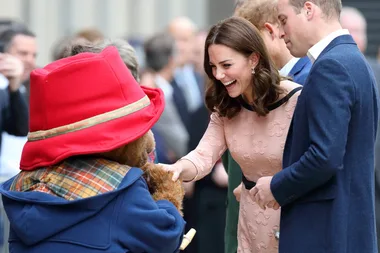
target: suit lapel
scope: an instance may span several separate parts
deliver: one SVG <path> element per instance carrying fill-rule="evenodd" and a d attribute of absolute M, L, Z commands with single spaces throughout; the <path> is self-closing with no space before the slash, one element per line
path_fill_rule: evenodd
<path fill-rule="evenodd" d="M 301 57 L 293 67 L 289 73 L 289 77 L 290 75 L 293 79 L 299 72 L 301 72 L 304 67 L 309 61 L 310 60 L 306 57 L 302 57 L 302 59 Z"/>

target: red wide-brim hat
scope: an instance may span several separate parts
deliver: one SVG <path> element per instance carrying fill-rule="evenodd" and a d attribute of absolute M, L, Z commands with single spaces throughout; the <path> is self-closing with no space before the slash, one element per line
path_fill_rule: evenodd
<path fill-rule="evenodd" d="M 164 97 L 161 90 L 143 87 L 138 84 L 121 59 L 115 47 L 108 47 L 98 54 L 92 53 L 83 53 L 56 61 L 41 69 L 36 69 L 31 73 L 30 88 L 30 131 L 28 135 L 28 140 L 23 149 L 20 165 L 21 170 L 33 170 L 40 167 L 52 165 L 72 156 L 100 153 L 110 151 L 129 143 L 139 138 L 149 131 L 158 120 L 164 108 Z"/>

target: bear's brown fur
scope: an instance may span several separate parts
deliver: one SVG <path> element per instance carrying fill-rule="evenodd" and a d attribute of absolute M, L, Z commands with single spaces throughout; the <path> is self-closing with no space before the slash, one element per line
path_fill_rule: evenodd
<path fill-rule="evenodd" d="M 149 162 L 148 161 L 148 156 L 153 150 L 155 146 L 155 143 L 153 135 L 151 130 L 140 138 L 124 146 L 109 152 L 101 154 L 109 159 L 128 166 L 141 168 L 144 172 L 143 176 L 147 182 L 149 190 L 154 200 L 167 200 L 173 203 L 180 213 L 182 214 L 182 204 L 184 196 L 184 189 L 181 181 L 172 181 L 172 174 L 166 171 L 159 165 Z"/>

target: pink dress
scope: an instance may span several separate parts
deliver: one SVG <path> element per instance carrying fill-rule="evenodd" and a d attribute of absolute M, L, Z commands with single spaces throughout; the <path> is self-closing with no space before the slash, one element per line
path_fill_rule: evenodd
<path fill-rule="evenodd" d="M 270 113 L 264 117 L 260 117 L 253 111 L 243 107 L 240 113 L 231 119 L 220 117 L 217 114 L 213 113 L 208 127 L 204 135 L 197 148 L 184 157 L 194 163 L 198 170 L 199 174 L 195 180 L 202 178 L 210 172 L 214 164 L 228 148 L 232 156 L 240 166 L 244 175 L 248 180 L 256 182 L 260 177 L 273 175 L 282 168 L 282 156 L 287 134 L 300 91 L 300 90 L 293 94 L 288 101 L 284 103 L 277 103 L 277 108 L 271 108 Z M 278 252 L 278 242 L 274 235 L 279 228 L 280 210 L 266 209 L 265 211 L 260 208 L 249 194 L 249 190 L 246 190 L 243 185 L 241 194 L 238 233 L 238 253 L 274 253 Z M 288 81 L 283 81 L 281 84 L 286 91 L 283 97 L 295 89 L 301 89 L 298 84 Z"/>

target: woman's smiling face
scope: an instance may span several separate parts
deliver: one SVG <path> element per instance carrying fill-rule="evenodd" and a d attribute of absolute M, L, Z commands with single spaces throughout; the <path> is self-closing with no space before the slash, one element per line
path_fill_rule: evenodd
<path fill-rule="evenodd" d="M 213 44 L 209 46 L 208 51 L 210 61 L 209 63 L 212 69 L 213 76 L 222 83 L 226 89 L 230 97 L 236 98 L 242 94 L 246 99 L 251 100 L 252 98 L 252 77 L 253 79 L 252 69 L 256 66 L 257 62 L 257 56 L 253 55 L 249 57 L 247 57 L 240 53 L 224 45 L 218 44 Z"/>

